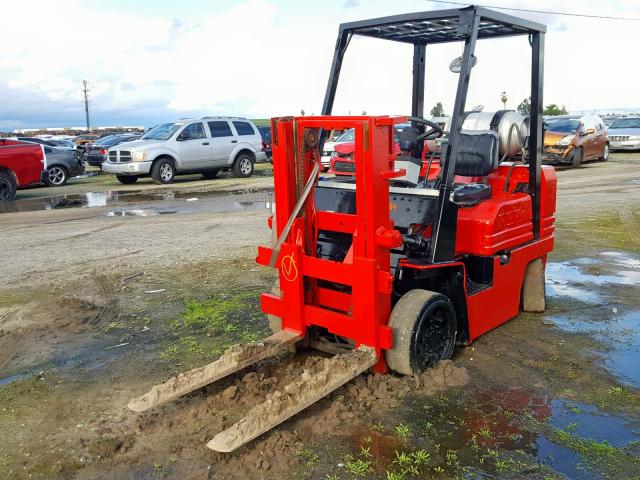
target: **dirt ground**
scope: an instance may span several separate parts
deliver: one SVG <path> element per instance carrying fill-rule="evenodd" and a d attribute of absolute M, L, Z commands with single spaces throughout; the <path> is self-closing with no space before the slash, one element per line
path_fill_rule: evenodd
<path fill-rule="evenodd" d="M 543 314 L 524 314 L 455 353 L 455 358 L 414 379 L 364 374 L 269 433 L 231 454 L 214 453 L 204 446 L 213 436 L 322 359 L 308 354 L 273 359 L 148 413 L 134 414 L 126 408 L 128 401 L 176 373 L 210 362 L 230 345 L 267 336 L 267 321 L 259 308 L 259 293 L 272 287 L 273 271 L 255 265 L 256 246 L 271 239 L 266 223 L 272 205 L 270 167 L 265 164 L 251 180 L 184 178 L 169 188 L 144 182 L 126 188 L 105 175 L 76 179 L 63 189 L 35 188 L 20 192 L 18 201 L 0 213 L 0 433 L 0 478 L 15 479 L 217 479 L 484 478 L 571 479 L 640 478 L 640 242 L 640 154 L 613 154 L 610 160 L 559 171 L 556 247 L 547 270 L 548 310 Z"/>

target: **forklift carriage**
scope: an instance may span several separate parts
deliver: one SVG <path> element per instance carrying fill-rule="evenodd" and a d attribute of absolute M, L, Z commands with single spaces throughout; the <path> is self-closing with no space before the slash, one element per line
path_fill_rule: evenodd
<path fill-rule="evenodd" d="M 455 344 L 466 344 L 517 315 L 521 306 L 526 311 L 544 311 L 544 265 L 553 245 L 556 180 L 554 169 L 541 164 L 544 25 L 477 7 L 400 15 L 344 24 L 340 27 L 321 117 L 272 118 L 274 175 L 276 212 L 269 222 L 278 240 L 273 248 L 259 247 L 257 262 L 279 268 L 279 288 L 260 297 L 263 311 L 282 320 L 274 326 L 301 336 L 312 347 L 334 353 L 363 345 L 373 348 L 378 356 L 375 371 L 414 374 L 453 354 Z M 500 162 L 497 131 L 462 131 L 467 93 L 477 39 L 504 37 L 527 34 L 531 48 L 531 112 L 527 162 Z M 412 112 L 410 117 L 336 117 L 331 114 L 343 58 L 353 34 L 413 44 Z M 438 127 L 424 118 L 425 57 L 427 44 L 464 41 L 456 96 L 448 141 L 443 146 L 439 177 L 408 180 L 408 170 L 420 160 L 424 140 L 442 135 Z M 354 177 L 346 179 L 320 179 L 318 175 L 323 131 L 355 129 Z M 401 155 L 393 154 L 393 125 L 409 121 L 413 124 L 400 136 Z"/>

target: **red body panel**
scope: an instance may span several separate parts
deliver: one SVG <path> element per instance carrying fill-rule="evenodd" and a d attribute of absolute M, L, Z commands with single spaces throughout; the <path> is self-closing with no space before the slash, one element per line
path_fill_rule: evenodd
<path fill-rule="evenodd" d="M 10 140 L 0 140 L 0 169 L 12 172 L 15 177 L 18 187 L 23 187 L 40 182 L 42 173 L 45 168 L 45 157 L 42 145 L 28 144 Z"/>

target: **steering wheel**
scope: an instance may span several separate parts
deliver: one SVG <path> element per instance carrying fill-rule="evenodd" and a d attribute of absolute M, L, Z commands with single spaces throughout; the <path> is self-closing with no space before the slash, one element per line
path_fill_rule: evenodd
<path fill-rule="evenodd" d="M 433 140 L 441 137 L 444 135 L 444 131 L 442 127 L 436 123 L 430 121 L 420 117 L 408 117 L 409 121 L 423 125 L 429 128 L 423 133 L 416 137 L 415 141 L 418 142 L 424 140 Z"/>

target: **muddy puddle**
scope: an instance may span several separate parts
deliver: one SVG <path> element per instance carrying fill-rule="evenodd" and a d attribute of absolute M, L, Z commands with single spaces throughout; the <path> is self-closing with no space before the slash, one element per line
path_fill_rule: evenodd
<path fill-rule="evenodd" d="M 616 252 L 604 252 L 593 258 L 579 258 L 568 262 L 550 263 L 547 268 L 547 283 L 548 293 L 552 298 L 572 300 L 576 303 L 564 313 L 546 316 L 546 320 L 566 332 L 587 335 L 593 338 L 603 345 L 606 351 L 600 355 L 602 364 L 623 383 L 640 389 L 640 306 L 640 256 L 628 253 Z"/>
<path fill-rule="evenodd" d="M 272 208 L 273 200 L 271 192 L 234 194 L 215 192 L 181 192 L 170 190 L 148 192 L 142 191 L 129 192 L 107 191 L 39 198 L 26 199 L 0 204 L 0 213 L 10 213 L 77 208 L 96 209 L 96 215 L 117 216 L 148 216 L 179 213 L 200 213 L 209 212 L 217 213 L 229 211 L 246 211 L 267 210 Z"/>

